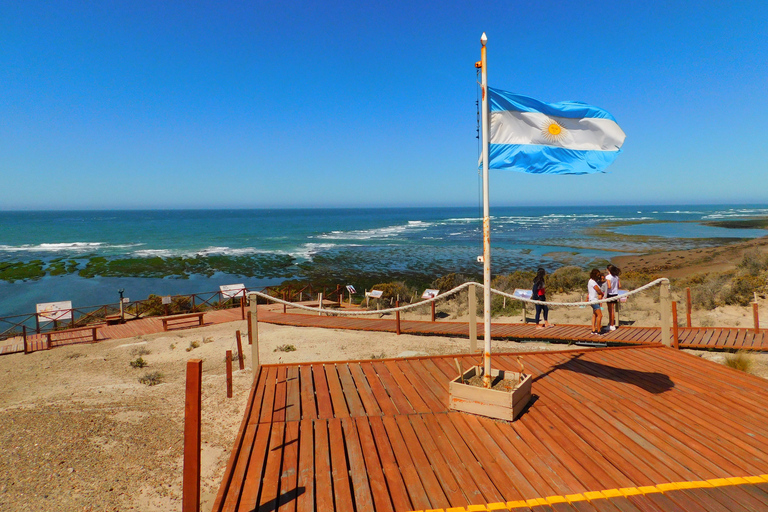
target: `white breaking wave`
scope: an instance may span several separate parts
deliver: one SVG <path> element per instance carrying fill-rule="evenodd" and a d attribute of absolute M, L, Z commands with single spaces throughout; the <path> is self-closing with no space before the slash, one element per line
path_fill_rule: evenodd
<path fill-rule="evenodd" d="M 434 224 L 422 221 L 409 221 L 404 225 L 400 225 L 390 226 L 365 230 L 341 231 L 334 231 L 318 235 L 314 238 L 333 240 L 360 240 L 383 239 L 396 237 L 408 231 L 423 231 Z"/>
<path fill-rule="evenodd" d="M 31 244 L 27 244 L 19 246 L 0 245 L 0 251 L 9 252 L 76 252 L 80 253 L 98 250 L 118 248 L 129 248 L 144 245 L 140 243 L 134 244 L 117 244 L 113 245 L 100 242 L 73 242 L 69 243 L 44 243 L 35 245 Z"/>

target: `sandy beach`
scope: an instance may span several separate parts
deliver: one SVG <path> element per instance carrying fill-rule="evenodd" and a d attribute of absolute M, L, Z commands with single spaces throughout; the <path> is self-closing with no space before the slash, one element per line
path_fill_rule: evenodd
<path fill-rule="evenodd" d="M 58 348 L 26 355 L 18 354 L 0 357 L 3 385 L 0 389 L 0 509 L 4 511 L 52 510 L 113 511 L 134 510 L 150 512 L 180 510 L 185 373 L 187 359 L 203 359 L 202 460 L 202 511 L 210 510 L 239 426 L 253 377 L 249 349 L 245 349 L 246 369 L 234 372 L 234 398 L 226 399 L 225 350 L 236 350 L 235 330 L 246 331 L 245 322 L 240 321 L 204 327 Z M 262 363 L 350 360 L 468 352 L 469 340 L 448 338 L 277 326 L 261 323 L 259 330 Z M 683 276 L 713 268 L 703 259 L 707 258 L 722 271 L 734 266 L 739 253 L 755 247 L 766 251 L 765 238 L 748 243 L 683 253 L 662 253 L 616 259 L 626 269 L 651 269 L 668 266 L 662 273 L 676 272 Z M 658 325 L 657 290 L 639 296 L 624 306 L 620 319 L 639 325 Z M 751 308 L 728 306 L 709 311 L 693 311 L 693 325 L 710 322 L 714 325 L 751 325 Z M 549 319 L 556 323 L 587 324 L 590 314 L 588 308 L 554 308 Z M 494 352 L 561 349 L 563 345 L 535 342 L 494 341 Z M 755 354 L 754 374 L 768 378 L 768 354 Z M 449 321 L 466 317 L 451 304 L 437 307 Z M 138 378 L 150 372 L 162 372 L 161 382 L 153 386 L 142 384 Z M 699 351 L 700 356 L 723 363 L 725 354 Z M 581 300 L 577 292 L 552 297 L 556 300 Z M 149 365 L 135 369 L 129 364 L 141 356 Z M 498 322 L 520 322 L 521 316 L 494 319 Z M 428 309 L 404 316 L 424 319 Z M 283 351 L 290 344 L 295 350 Z M 764 310 L 765 298 L 759 300 Z"/>

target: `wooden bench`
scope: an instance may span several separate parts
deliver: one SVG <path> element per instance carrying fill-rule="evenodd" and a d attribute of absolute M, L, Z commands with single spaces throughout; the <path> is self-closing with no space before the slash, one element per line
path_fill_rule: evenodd
<path fill-rule="evenodd" d="M 164 317 L 161 318 L 164 331 L 168 331 L 169 322 L 187 323 L 196 318 L 200 326 L 204 325 L 203 312 L 198 312 L 196 313 L 181 314 Z"/>
<path fill-rule="evenodd" d="M 49 349 L 51 348 L 51 343 L 54 335 L 68 335 L 68 334 L 81 332 L 90 331 L 90 337 L 93 342 L 98 341 L 98 335 L 97 330 L 102 326 L 88 326 L 84 327 L 61 330 L 59 331 L 52 331 L 45 334 L 46 338 L 46 348 Z M 85 337 L 88 336 L 84 333 L 77 336 L 72 336 L 68 339 Z"/>

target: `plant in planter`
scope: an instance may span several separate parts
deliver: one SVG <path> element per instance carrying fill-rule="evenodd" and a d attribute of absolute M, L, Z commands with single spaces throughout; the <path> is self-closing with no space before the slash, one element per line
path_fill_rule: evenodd
<path fill-rule="evenodd" d="M 491 387 L 485 387 L 483 367 L 474 366 L 463 372 L 458 360 L 455 360 L 459 371 L 459 376 L 449 383 L 449 408 L 456 410 L 509 421 L 513 421 L 530 401 L 532 378 L 530 374 L 525 374 L 521 358 L 517 357 L 521 367 L 519 372 L 497 370 L 492 369 L 490 375 Z"/>

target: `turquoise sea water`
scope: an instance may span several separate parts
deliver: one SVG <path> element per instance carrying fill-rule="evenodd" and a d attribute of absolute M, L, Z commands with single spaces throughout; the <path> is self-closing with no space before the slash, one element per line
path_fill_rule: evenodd
<path fill-rule="evenodd" d="M 392 209 L 338 209 L 0 212 L 0 263 L 63 259 L 78 263 L 76 273 L 11 283 L 0 280 L 0 316 L 32 312 L 37 302 L 71 300 L 76 308 L 116 301 L 120 287 L 130 299 L 143 299 L 150 293 L 167 294 L 215 291 L 219 285 L 243 283 L 250 287 L 263 287 L 291 278 L 305 279 L 321 276 L 342 284 L 362 274 L 385 280 L 460 272 L 477 275 L 483 271 L 476 257 L 482 253 L 481 213 L 477 208 L 400 208 Z M 544 266 L 552 270 L 566 264 L 586 265 L 624 253 L 673 247 L 684 248 L 715 243 L 711 239 L 760 237 L 768 233 L 761 229 L 729 229 L 701 225 L 703 221 L 768 217 L 768 205 L 711 206 L 511 207 L 492 207 L 492 262 L 494 274 Z M 81 277 L 77 274 L 93 257 L 112 259 L 185 257 L 207 262 L 209 270 L 205 275 L 190 273 L 165 277 Z M 238 260 L 246 267 L 233 274 L 223 262 Z M 632 236 L 604 236 L 606 232 Z"/>

